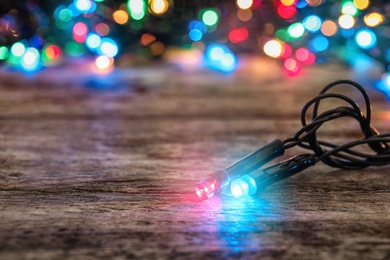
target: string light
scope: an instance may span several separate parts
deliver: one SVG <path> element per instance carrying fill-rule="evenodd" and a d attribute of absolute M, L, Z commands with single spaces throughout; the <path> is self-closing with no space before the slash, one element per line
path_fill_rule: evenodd
<path fill-rule="evenodd" d="M 232 195 L 238 198 L 255 194 L 276 182 L 282 180 L 313 166 L 320 161 L 332 167 L 347 169 L 360 169 L 370 166 L 378 166 L 390 164 L 390 133 L 380 134 L 371 124 L 371 104 L 368 94 L 362 86 L 352 80 L 339 80 L 326 85 L 318 95 L 307 102 L 302 109 L 301 118 L 302 127 L 294 136 L 283 141 L 276 140 L 254 152 L 228 167 L 209 175 L 195 186 L 195 191 L 198 197 L 204 200 L 219 194 L 229 187 Z M 340 145 L 318 139 L 317 130 L 327 122 L 346 117 L 357 120 L 365 138 L 345 143 Z M 365 105 L 365 113 L 363 113 L 358 104 L 348 96 L 335 92 L 329 92 L 336 87 L 345 85 L 351 86 L 361 94 Z M 284 150 L 299 147 L 310 151 L 310 153 L 295 156 L 268 167 L 262 168 L 264 164 L 284 154 Z M 345 104 L 339 107 L 335 107 L 319 114 L 319 107 L 322 100 L 342 100 Z M 384 84 L 389 84 L 390 78 L 386 75 L 383 79 Z M 362 151 L 360 146 L 368 147 L 371 151 Z M 307 111 L 311 111 L 311 119 L 307 120 Z"/>

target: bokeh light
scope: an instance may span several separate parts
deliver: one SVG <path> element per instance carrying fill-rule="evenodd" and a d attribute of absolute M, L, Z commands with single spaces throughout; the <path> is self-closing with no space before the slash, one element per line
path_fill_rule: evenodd
<path fill-rule="evenodd" d="M 0 60 L 5 60 L 7 59 L 9 55 L 9 51 L 7 47 L 3 46 L 1 46 L 0 49 Z"/>
<path fill-rule="evenodd" d="M 104 55 L 110 57 L 115 57 L 118 53 L 118 48 L 117 44 L 113 39 L 109 38 L 102 38 L 101 40 L 101 44 L 99 47 L 98 52 L 100 55 Z"/>
<path fill-rule="evenodd" d="M 310 32 L 317 32 L 321 27 L 321 18 L 316 15 L 311 15 L 307 17 L 303 20 L 303 25 L 307 31 L 308 30 Z"/>
<path fill-rule="evenodd" d="M 367 49 L 371 48 L 375 46 L 377 41 L 377 38 L 374 32 L 368 29 L 362 29 L 358 31 L 355 36 L 355 40 L 359 47 L 364 48 L 362 49 Z"/>
<path fill-rule="evenodd" d="M 122 10 L 118 10 L 114 12 L 112 16 L 114 21 L 119 24 L 123 24 L 127 23 L 127 22 L 129 18 L 129 17 L 126 11 Z"/>
<path fill-rule="evenodd" d="M 246 22 L 244 21 L 249 21 L 252 17 L 253 14 L 251 10 L 249 9 L 238 9 L 237 12 L 237 16 L 240 20 Z"/>
<path fill-rule="evenodd" d="M 227 46 L 220 44 L 212 44 L 207 47 L 205 52 L 204 61 L 206 66 L 213 69 L 221 71 L 227 73 L 234 71 L 237 67 L 237 59 L 236 57 Z"/>
<path fill-rule="evenodd" d="M 191 29 L 189 32 L 189 36 L 192 41 L 198 41 L 202 39 L 203 35 L 203 33 L 198 29 Z"/>
<path fill-rule="evenodd" d="M 334 22 L 330 20 L 327 20 L 323 22 L 321 26 L 321 32 L 326 36 L 332 36 L 336 34 L 338 30 L 337 24 Z"/>
<path fill-rule="evenodd" d="M 169 6 L 169 4 L 167 0 L 151 0 L 150 2 L 149 0 L 149 5 L 151 12 L 157 15 L 159 15 L 163 14 L 168 10 Z"/>
<path fill-rule="evenodd" d="M 366 25 L 370 27 L 374 27 L 380 25 L 384 20 L 384 16 L 382 14 L 375 12 L 368 14 L 364 16 L 364 21 Z"/>
<path fill-rule="evenodd" d="M 283 49 L 283 43 L 275 39 L 272 39 L 265 43 L 263 50 L 265 54 L 273 58 L 278 58 L 282 55 Z"/>
<path fill-rule="evenodd" d="M 353 2 L 344 2 L 342 5 L 341 12 L 344 14 L 355 16 L 358 12 L 358 10 Z"/>
<path fill-rule="evenodd" d="M 100 46 L 101 42 L 101 37 L 98 35 L 94 33 L 89 33 L 87 37 L 86 42 L 87 47 L 91 50 L 94 50 Z"/>
<path fill-rule="evenodd" d="M 102 56 L 98 56 L 95 60 L 95 64 L 98 69 L 101 70 L 106 70 L 110 68 L 113 64 L 113 59 L 107 56 L 103 55 Z"/>
<path fill-rule="evenodd" d="M 294 76 L 298 75 L 301 70 L 302 67 L 300 63 L 296 60 L 292 58 L 289 58 L 284 61 L 284 67 L 286 74 L 290 76 Z"/>
<path fill-rule="evenodd" d="M 252 6 L 253 2 L 253 0 L 237 0 L 236 3 L 239 8 L 244 9 L 248 9 Z"/>
<path fill-rule="evenodd" d="M 329 45 L 329 42 L 326 37 L 322 36 L 315 36 L 310 42 L 309 40 L 309 45 L 308 45 L 310 50 L 314 52 L 322 52 L 328 49 Z"/>
<path fill-rule="evenodd" d="M 219 19 L 219 15 L 218 14 L 214 9 L 212 9 L 204 11 L 202 16 L 202 20 L 204 23 L 205 24 L 209 26 L 213 26 L 216 25 Z"/>
<path fill-rule="evenodd" d="M 28 71 L 32 71 L 37 70 L 40 64 L 40 54 L 38 50 L 35 48 L 31 47 L 26 49 L 21 60 L 21 65 L 24 70 Z"/>
<path fill-rule="evenodd" d="M 289 26 L 287 30 L 290 36 L 294 38 L 298 38 L 302 37 L 305 31 L 305 29 L 301 22 L 300 24 L 298 21 L 298 23 L 294 23 Z"/>
<path fill-rule="evenodd" d="M 355 24 L 355 20 L 353 16 L 345 14 L 346 15 L 341 15 L 338 20 L 339 25 L 344 29 L 351 29 Z"/>
<path fill-rule="evenodd" d="M 353 0 L 353 2 L 356 7 L 357 8 L 361 10 L 362 10 L 366 9 L 369 5 L 369 0 Z"/>
<path fill-rule="evenodd" d="M 21 57 L 25 52 L 26 48 L 24 44 L 20 42 L 17 42 L 13 44 L 11 48 L 11 52 L 13 56 L 17 57 Z"/>
<path fill-rule="evenodd" d="M 77 22 L 73 27 L 73 37 L 76 42 L 81 43 L 85 42 L 87 36 L 88 30 L 88 29 L 87 25 L 82 22 Z"/>
<path fill-rule="evenodd" d="M 248 30 L 244 27 L 243 28 L 239 28 L 231 30 L 229 33 L 229 40 L 233 43 L 239 43 L 244 41 L 248 38 L 249 34 Z"/>
<path fill-rule="evenodd" d="M 128 9 L 131 17 L 135 20 L 140 20 L 144 18 L 146 14 L 146 3 L 143 1 L 145 0 L 129 0 L 128 3 Z"/>

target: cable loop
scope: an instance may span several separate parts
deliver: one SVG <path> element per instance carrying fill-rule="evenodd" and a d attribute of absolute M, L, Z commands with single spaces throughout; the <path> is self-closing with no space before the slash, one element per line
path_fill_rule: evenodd
<path fill-rule="evenodd" d="M 297 146 L 313 151 L 316 157 L 317 162 L 321 161 L 333 167 L 348 169 L 358 169 L 374 165 L 381 165 L 390 164 L 390 151 L 389 147 L 390 141 L 390 133 L 380 134 L 371 124 L 371 116 L 372 110 L 370 100 L 368 94 L 362 86 L 353 80 L 338 80 L 329 84 L 322 89 L 318 96 L 314 97 L 305 104 L 302 110 L 301 117 L 302 128 L 296 133 L 294 137 L 284 140 L 285 150 Z M 340 145 L 324 141 L 318 139 L 317 134 L 317 130 L 324 124 L 336 119 L 346 117 L 355 119 L 359 124 L 365 139 L 354 141 Z M 343 94 L 328 91 L 341 85 L 346 85 L 351 86 L 358 90 L 363 97 L 365 105 L 365 113 L 363 113 L 357 103 L 349 97 Z M 336 100 L 344 101 L 348 106 L 339 106 L 319 113 L 319 109 L 321 101 L 326 100 Z M 371 153 L 361 151 L 361 149 L 357 150 L 355 148 L 363 146 L 368 144 Z M 308 117 L 308 111 L 312 107 L 312 114 L 310 123 L 307 119 Z"/>

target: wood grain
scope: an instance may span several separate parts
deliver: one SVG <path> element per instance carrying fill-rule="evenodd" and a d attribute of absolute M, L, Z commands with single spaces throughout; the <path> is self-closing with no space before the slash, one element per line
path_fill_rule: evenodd
<path fill-rule="evenodd" d="M 3 69 L 0 73 L 0 163 L 0 259 L 219 259 L 232 258 L 255 259 L 390 259 L 390 192 L 389 167 L 370 168 L 358 171 L 341 171 L 319 164 L 296 176 L 271 186 L 261 195 L 238 201 L 227 195 L 200 202 L 193 191 L 194 184 L 210 172 L 228 165 L 251 151 L 273 139 L 290 137 L 300 128 L 299 117 L 301 106 L 330 81 L 349 76 L 348 70 L 339 64 L 322 65 L 305 69 L 299 78 L 286 78 L 280 73 L 278 65 L 268 61 L 249 61 L 235 74 L 227 75 L 201 70 L 185 71 L 169 66 L 124 69 L 114 77 L 97 77 L 82 71 L 63 68 L 51 71 L 44 71 L 32 78 L 25 78 L 21 74 Z M 325 127 L 321 134 L 337 142 L 360 137 L 354 121 Z M 381 94 L 370 90 L 374 103 L 374 125 L 382 131 L 389 131 L 389 108 Z M 288 151 L 287 157 L 300 151 Z"/>

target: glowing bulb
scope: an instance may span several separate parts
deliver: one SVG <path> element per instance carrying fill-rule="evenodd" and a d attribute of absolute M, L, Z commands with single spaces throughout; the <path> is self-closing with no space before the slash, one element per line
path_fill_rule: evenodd
<path fill-rule="evenodd" d="M 167 1 L 165 0 L 151 0 L 149 3 L 151 11 L 155 14 L 160 15 L 164 13 L 168 10 L 169 5 Z"/>
<path fill-rule="evenodd" d="M 230 189 L 233 196 L 237 198 L 241 198 L 247 196 L 254 195 L 257 191 L 257 186 L 255 180 L 249 175 L 243 175 L 243 176 L 237 179 L 233 180 L 230 186 Z"/>
<path fill-rule="evenodd" d="M 249 9 L 252 5 L 253 4 L 253 0 L 237 0 L 237 2 L 236 2 L 238 7 L 241 9 Z"/>
<path fill-rule="evenodd" d="M 17 42 L 13 44 L 11 48 L 11 52 L 14 56 L 19 57 L 20 57 L 24 54 L 26 49 L 23 43 L 19 42 Z"/>
<path fill-rule="evenodd" d="M 206 178 L 197 183 L 195 187 L 195 191 L 198 197 L 202 199 L 202 200 L 206 200 L 214 196 L 219 194 L 221 191 L 221 185 L 220 181 L 221 177 L 221 173 L 224 177 L 224 173 L 222 171 L 207 176 Z"/>
<path fill-rule="evenodd" d="M 368 49 L 374 47 L 376 44 L 377 38 L 374 32 L 370 30 L 366 29 L 361 29 L 363 30 L 358 31 L 356 35 L 355 36 L 355 40 L 356 42 L 359 46 L 360 47 L 364 49 Z"/>
<path fill-rule="evenodd" d="M 344 29 L 350 29 L 354 26 L 355 22 L 355 18 L 354 20 L 353 16 L 345 14 L 346 15 L 341 15 L 338 20 L 339 25 Z"/>
<path fill-rule="evenodd" d="M 271 57 L 276 58 L 280 57 L 283 51 L 283 46 L 281 42 L 277 40 L 270 40 L 264 45 L 263 50 L 265 54 Z"/>

